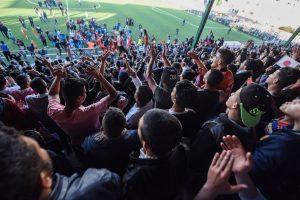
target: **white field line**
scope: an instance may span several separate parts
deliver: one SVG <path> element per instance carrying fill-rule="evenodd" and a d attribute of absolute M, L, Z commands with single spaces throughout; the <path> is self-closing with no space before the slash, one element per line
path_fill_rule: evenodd
<path fill-rule="evenodd" d="M 186 11 L 187 15 L 190 15 L 200 18 L 202 17 L 193 13 L 187 12 Z M 209 21 L 217 25 L 221 25 L 220 24 L 212 20 Z M 227 28 L 223 27 L 225 28 L 218 28 L 221 29 L 229 29 Z M 206 27 L 209 28 L 217 28 L 215 27 Z"/>
<path fill-rule="evenodd" d="M 176 16 L 166 11 L 160 9 L 156 7 L 152 7 L 152 9 L 153 11 L 158 13 L 161 14 L 175 18 L 181 21 L 181 22 L 185 19 Z M 226 29 L 228 28 L 223 28 L 211 26 L 205 26 L 205 28 L 212 29 Z M 198 28 L 198 25 L 196 25 L 187 20 L 186 19 L 186 23 L 194 27 Z M 219 24 L 213 21 L 212 22 L 214 23 L 219 25 Z M 197 16 L 196 14 L 195 16 Z"/>
<path fill-rule="evenodd" d="M 75 9 L 89 10 L 93 10 L 96 8 L 93 7 L 89 8 L 79 7 L 73 7 L 75 8 L 69 7 L 69 9 L 73 9 L 77 10 Z M 33 2 L 30 0 L 26 0 L 27 2 L 34 5 L 39 5 L 37 3 Z M 97 8 L 100 8 L 101 6 L 99 2 L 96 7 Z"/>

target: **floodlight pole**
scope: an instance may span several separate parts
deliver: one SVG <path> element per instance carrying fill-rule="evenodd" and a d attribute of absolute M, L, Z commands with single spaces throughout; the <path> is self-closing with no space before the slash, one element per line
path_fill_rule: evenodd
<path fill-rule="evenodd" d="M 300 32 L 300 25 L 297 29 L 288 40 L 284 45 L 286 47 L 288 47 L 293 40 Z"/>
<path fill-rule="evenodd" d="M 201 35 L 203 31 L 207 20 L 210 12 L 212 8 L 214 1 L 215 0 L 209 0 L 209 1 L 206 7 L 205 11 L 203 15 L 198 29 L 193 43 L 192 48 L 194 49 L 196 48 L 199 41 Z"/>
<path fill-rule="evenodd" d="M 66 0 L 67 10 L 67 17 L 68 21 L 70 21 L 69 14 L 68 0 Z"/>

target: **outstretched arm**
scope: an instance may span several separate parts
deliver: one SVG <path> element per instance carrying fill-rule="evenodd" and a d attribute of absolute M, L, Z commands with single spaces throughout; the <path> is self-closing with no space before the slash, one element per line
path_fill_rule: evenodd
<path fill-rule="evenodd" d="M 101 63 L 100 68 L 100 73 L 103 75 L 105 71 L 106 64 L 106 60 L 110 54 L 110 51 L 108 51 L 103 55 L 102 53 L 102 55 L 98 57 L 98 62 L 100 59 Z"/>
<path fill-rule="evenodd" d="M 188 52 L 188 54 L 195 62 L 195 63 L 198 67 L 198 68 L 202 75 L 204 75 L 208 70 L 201 61 L 198 55 L 194 52 Z"/>
<path fill-rule="evenodd" d="M 123 59 L 124 61 L 127 73 L 131 76 L 132 80 L 132 81 L 137 89 L 139 87 L 143 84 L 142 83 L 137 75 L 135 70 L 133 69 L 132 68 L 129 64 L 126 58 Z"/>
<path fill-rule="evenodd" d="M 166 46 L 163 47 L 162 55 L 162 59 L 163 61 L 164 67 L 171 67 L 171 65 L 168 59 L 167 58 L 167 52 L 168 50 Z"/>
<path fill-rule="evenodd" d="M 112 103 L 116 98 L 118 94 L 116 90 L 104 77 L 98 70 L 92 67 L 88 67 L 86 70 L 86 72 L 87 74 L 92 76 L 98 80 L 99 80 L 100 84 L 102 85 L 104 89 L 108 94 L 105 98 L 109 102 L 108 104 Z"/>
<path fill-rule="evenodd" d="M 53 76 L 54 76 L 54 69 L 50 62 L 45 58 L 37 57 L 38 56 L 34 57 L 39 61 L 43 63 L 50 71 Z"/>
<path fill-rule="evenodd" d="M 60 85 L 61 80 L 62 80 L 65 75 L 65 69 L 55 69 L 54 72 L 53 71 L 55 77 L 53 82 L 51 86 L 50 86 L 48 98 L 49 100 L 54 99 L 59 99 Z"/>
<path fill-rule="evenodd" d="M 157 53 L 153 45 L 152 44 L 150 51 L 150 61 L 147 68 L 145 78 L 149 86 L 153 93 L 154 93 L 155 90 L 157 86 L 157 84 L 152 75 L 153 69 L 153 65 L 156 58 L 157 57 Z"/>

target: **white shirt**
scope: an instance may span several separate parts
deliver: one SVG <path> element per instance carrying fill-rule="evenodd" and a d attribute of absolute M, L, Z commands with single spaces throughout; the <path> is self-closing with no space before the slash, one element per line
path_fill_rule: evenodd
<path fill-rule="evenodd" d="M 120 46 L 121 46 L 122 37 L 119 35 L 117 37 L 117 45 Z"/>
<path fill-rule="evenodd" d="M 10 94 L 14 91 L 18 90 L 21 88 L 17 85 L 13 85 L 15 86 L 7 87 L 3 90 L 0 91 L 2 93 L 6 94 Z"/>

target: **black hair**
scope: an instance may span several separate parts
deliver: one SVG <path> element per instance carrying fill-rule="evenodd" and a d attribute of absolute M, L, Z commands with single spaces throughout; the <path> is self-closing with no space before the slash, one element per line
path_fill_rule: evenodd
<path fill-rule="evenodd" d="M 39 77 L 37 77 L 33 79 L 30 83 L 30 87 L 36 92 L 40 94 L 45 92 L 47 88 L 47 85 L 43 79 Z"/>
<path fill-rule="evenodd" d="M 11 76 L 15 81 L 16 79 L 16 78 L 19 74 L 20 76 L 20 72 L 16 70 L 15 70 L 9 73 L 10 78 Z"/>
<path fill-rule="evenodd" d="M 258 54 L 254 51 L 250 52 L 250 58 L 252 59 L 256 59 L 257 55 Z"/>
<path fill-rule="evenodd" d="M 234 64 L 230 64 L 227 66 L 228 70 L 229 70 L 235 75 L 238 69 L 238 66 Z"/>
<path fill-rule="evenodd" d="M 218 51 L 222 60 L 223 60 L 226 66 L 231 63 L 234 59 L 235 58 L 234 54 L 231 50 L 227 49 L 219 49 Z"/>
<path fill-rule="evenodd" d="M 23 74 L 19 75 L 16 77 L 16 82 L 20 87 L 22 89 L 28 86 L 29 84 L 28 80 L 29 82 L 29 80 L 27 75 Z"/>
<path fill-rule="evenodd" d="M 243 49 L 242 50 L 242 51 L 240 55 L 240 62 L 244 62 L 247 58 L 247 49 L 245 48 Z"/>
<path fill-rule="evenodd" d="M 6 79 L 4 75 L 2 74 L 0 74 L 0 90 L 3 90 L 6 84 Z"/>
<path fill-rule="evenodd" d="M 32 130 L 27 130 L 23 132 L 23 135 L 31 138 L 35 140 L 41 147 L 45 147 L 45 143 L 46 144 L 44 139 L 40 133 L 36 131 Z"/>
<path fill-rule="evenodd" d="M 278 73 L 277 74 L 278 81 L 278 85 L 281 89 L 295 83 L 300 77 L 300 71 L 297 69 L 289 67 L 284 67 L 286 68 L 280 68 Z"/>
<path fill-rule="evenodd" d="M 6 127 L 1 123 L 0 126 L 0 179 L 0 183 L 1 199 L 6 200 L 28 200 L 37 199 L 41 191 L 40 178 L 40 172 L 45 169 L 49 170 L 50 174 L 52 172 L 52 168 L 50 164 L 42 160 L 37 151 L 35 147 L 26 143 L 21 137 L 19 132 L 14 129 Z"/>
<path fill-rule="evenodd" d="M 212 87 L 215 87 L 222 81 L 224 77 L 221 71 L 216 69 L 210 69 L 210 72 L 207 77 L 207 84 Z"/>
<path fill-rule="evenodd" d="M 186 80 L 182 80 L 182 81 L 177 82 L 175 86 L 176 92 L 175 96 L 176 100 L 176 104 L 182 108 L 190 107 L 197 94 L 197 90 L 196 88 L 190 81 Z"/>
<path fill-rule="evenodd" d="M 153 97 L 153 94 L 149 86 L 143 85 L 139 87 L 136 92 L 136 96 L 138 100 L 141 107 L 145 106 Z"/>
<path fill-rule="evenodd" d="M 102 120 L 102 127 L 104 130 L 105 135 L 106 135 L 110 138 L 114 138 L 119 137 L 124 129 L 126 124 L 126 120 L 125 116 L 122 111 L 118 108 L 112 107 L 110 107 L 106 112 Z"/>
<path fill-rule="evenodd" d="M 252 70 L 255 70 L 256 68 L 256 63 L 254 59 L 247 59 L 244 63 L 244 64 L 246 68 L 246 70 L 250 70 L 248 71 Z"/>
<path fill-rule="evenodd" d="M 145 141 L 148 145 L 153 153 L 158 157 L 162 157 L 168 154 L 171 150 L 175 148 L 179 142 L 181 138 L 182 126 L 177 118 L 166 111 L 159 109 L 151 109 L 145 113 L 142 119 L 144 123 L 139 127 L 141 132 L 141 139 Z"/>
<path fill-rule="evenodd" d="M 62 88 L 62 94 L 66 103 L 66 105 L 71 105 L 75 102 L 78 97 L 83 95 L 85 91 L 84 90 L 86 83 L 84 79 L 70 78 L 64 81 Z"/>
<path fill-rule="evenodd" d="M 158 68 L 162 68 L 164 66 L 163 62 L 159 61 L 157 64 L 157 66 Z"/>
<path fill-rule="evenodd" d="M 275 65 L 275 61 L 276 61 L 273 57 L 269 56 L 268 55 L 265 59 L 264 69 L 266 69 L 268 67 L 273 65 L 274 63 Z"/>
<path fill-rule="evenodd" d="M 175 62 L 172 64 L 172 68 L 173 67 L 176 69 L 177 73 L 181 73 L 181 64 L 179 62 Z"/>
<path fill-rule="evenodd" d="M 188 68 L 189 69 L 184 70 L 182 74 L 183 75 L 181 75 L 183 80 L 193 81 L 196 75 L 196 74 L 192 69 Z"/>

